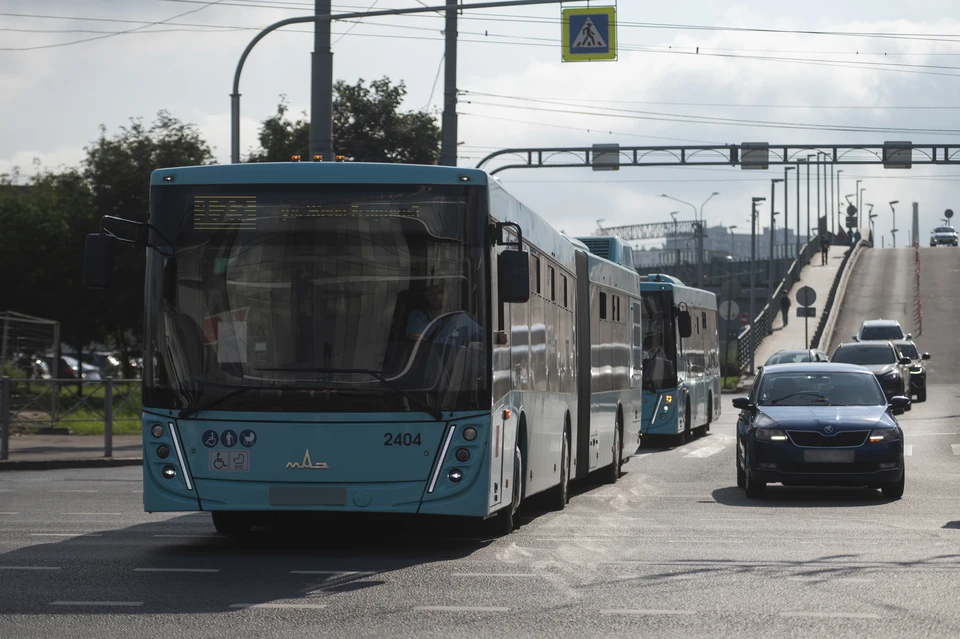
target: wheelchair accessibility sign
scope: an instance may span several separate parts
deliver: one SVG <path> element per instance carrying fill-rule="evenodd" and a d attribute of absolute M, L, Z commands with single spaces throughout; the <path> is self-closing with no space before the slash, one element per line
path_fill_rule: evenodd
<path fill-rule="evenodd" d="M 245 472 L 249 470 L 251 452 L 247 450 L 212 450 L 208 452 L 209 456 L 209 470 L 216 472 Z"/>
<path fill-rule="evenodd" d="M 616 37 L 616 7 L 570 8 L 562 10 L 562 61 L 617 60 Z"/>

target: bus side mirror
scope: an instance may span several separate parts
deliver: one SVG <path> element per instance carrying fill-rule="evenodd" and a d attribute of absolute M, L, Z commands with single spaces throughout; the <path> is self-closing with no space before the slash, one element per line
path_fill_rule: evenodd
<path fill-rule="evenodd" d="M 692 321 L 690 312 L 686 310 L 678 311 L 677 322 L 679 333 L 681 338 L 689 338 L 692 334 Z"/>
<path fill-rule="evenodd" d="M 529 301 L 530 289 L 529 258 L 527 252 L 516 250 L 505 250 L 498 256 L 498 295 L 500 303 L 525 303 Z"/>
<path fill-rule="evenodd" d="M 116 243 L 116 238 L 111 235 L 100 233 L 86 235 L 85 242 L 82 282 L 85 287 L 92 288 L 105 289 L 111 286 Z"/>

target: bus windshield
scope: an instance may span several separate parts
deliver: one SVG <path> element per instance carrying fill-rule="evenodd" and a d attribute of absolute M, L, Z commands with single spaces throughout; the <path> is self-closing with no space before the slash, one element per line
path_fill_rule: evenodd
<path fill-rule="evenodd" d="M 665 390 L 674 389 L 678 386 L 675 330 L 673 318 L 672 295 L 668 292 L 642 292 L 643 358 L 642 382 L 644 390 Z"/>
<path fill-rule="evenodd" d="M 152 255 L 148 268 L 147 323 L 149 368 L 144 377 L 144 401 L 149 406 L 188 409 L 216 405 L 217 410 L 382 411 L 463 410 L 489 406 L 485 326 L 482 231 L 476 187 L 356 185 L 260 186 L 231 187 L 158 187 L 152 208 L 154 224 L 176 238 L 173 256 Z"/>

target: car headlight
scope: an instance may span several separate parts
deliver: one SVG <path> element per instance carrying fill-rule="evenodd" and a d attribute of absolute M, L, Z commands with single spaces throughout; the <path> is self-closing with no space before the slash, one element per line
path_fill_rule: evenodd
<path fill-rule="evenodd" d="M 919 367 L 915 368 L 910 369 L 911 374 L 919 374 L 923 373 L 923 369 Z"/>
<path fill-rule="evenodd" d="M 883 374 L 883 377 L 887 379 L 894 380 L 898 379 L 899 376 L 898 371 L 894 370 L 888 372 Z"/>
<path fill-rule="evenodd" d="M 773 428 L 757 428 L 755 432 L 756 439 L 759 441 L 784 442 L 788 441 L 788 438 L 784 430 Z"/>
<path fill-rule="evenodd" d="M 869 439 L 871 443 L 898 441 L 901 439 L 898 429 L 894 428 L 881 428 L 879 429 L 873 429 L 870 434 Z"/>

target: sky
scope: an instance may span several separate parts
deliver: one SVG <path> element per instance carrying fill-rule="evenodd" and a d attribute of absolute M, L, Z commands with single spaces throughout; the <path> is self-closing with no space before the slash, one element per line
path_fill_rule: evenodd
<path fill-rule="evenodd" d="M 591 6 L 617 5 L 619 54 L 617 61 L 561 62 L 561 4 L 463 11 L 458 28 L 458 165 L 475 166 L 488 154 L 504 148 L 584 147 L 603 142 L 631 146 L 722 144 L 881 144 L 889 139 L 929 144 L 960 144 L 960 4 L 954 0 L 762 2 L 595 0 Z M 19 170 L 21 181 L 38 170 L 78 165 L 103 125 L 109 136 L 136 117 L 149 123 L 160 109 L 197 126 L 220 162 L 230 162 L 230 91 L 239 55 L 260 28 L 279 20 L 313 13 L 313 0 L 0 0 L 0 174 Z M 508 169 L 497 174 L 507 188 L 556 227 L 572 235 L 594 234 L 600 219 L 607 226 L 669 221 L 671 212 L 686 221 L 702 208 L 704 221 L 748 231 L 751 196 L 770 197 L 771 178 L 783 178 L 783 168 L 685 167 L 623 167 L 617 172 L 597 172 L 584 168 Z M 439 118 L 443 102 L 443 17 L 437 13 L 337 22 L 333 27 L 334 77 L 349 83 L 386 76 L 409 89 L 403 109 L 426 109 Z M 894 199 L 900 246 L 907 237 L 913 201 L 919 205 L 921 243 L 949 208 L 960 210 L 960 164 L 895 170 L 874 166 L 846 166 L 840 183 L 841 195 L 853 194 L 860 179 L 864 203 L 873 204 L 878 242 L 890 246 Z M 268 35 L 252 52 L 241 75 L 241 151 L 254 148 L 259 122 L 273 114 L 282 94 L 295 114 L 309 111 L 312 26 L 298 25 Z M 333 0 L 334 13 L 442 4 L 441 0 Z M 796 227 L 796 171 L 788 175 L 790 228 Z M 801 228 L 806 229 L 806 172 L 801 170 Z M 776 184 L 776 212 L 783 211 L 783 184 Z M 770 210 L 763 204 L 759 216 L 768 223 Z M 587 6 L 587 2 L 564 2 L 565 7 Z"/>

